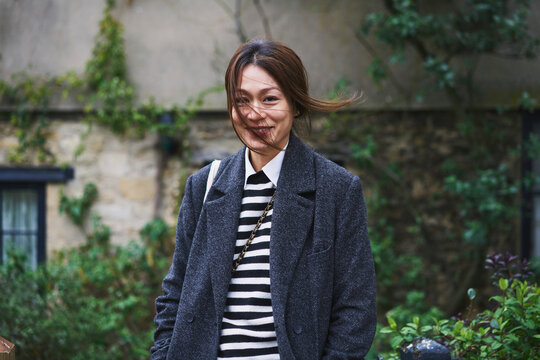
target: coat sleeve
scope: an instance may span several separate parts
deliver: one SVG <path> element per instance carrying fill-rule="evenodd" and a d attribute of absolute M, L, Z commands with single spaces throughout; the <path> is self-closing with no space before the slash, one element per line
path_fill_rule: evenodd
<path fill-rule="evenodd" d="M 336 213 L 335 263 L 332 308 L 329 331 L 322 359 L 363 359 L 371 347 L 376 326 L 376 297 L 375 274 L 370 244 L 367 229 L 367 219 L 366 208 L 360 179 L 355 176 L 351 182 L 343 200 Z"/>
<path fill-rule="evenodd" d="M 151 348 L 151 360 L 166 359 L 171 340 L 179 305 L 185 272 L 191 247 L 192 240 L 197 221 L 195 216 L 192 180 L 191 176 L 186 183 L 186 189 L 179 213 L 176 231 L 176 244 L 172 264 L 162 282 L 162 295 L 158 297 L 155 302 L 156 308 L 156 315 L 154 321 L 157 326 L 154 336 L 154 344 Z"/>

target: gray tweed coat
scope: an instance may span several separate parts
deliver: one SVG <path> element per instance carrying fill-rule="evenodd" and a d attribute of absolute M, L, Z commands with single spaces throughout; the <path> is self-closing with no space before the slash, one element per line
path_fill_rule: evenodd
<path fill-rule="evenodd" d="M 375 298 L 375 275 L 366 224 L 366 211 L 360 179 L 337 165 L 315 153 L 291 133 L 277 187 L 272 220 L 270 251 L 270 272 L 272 304 L 280 359 L 362 359 L 370 348 L 376 325 Z M 163 282 L 163 295 L 156 299 L 157 314 L 154 321 L 157 325 L 151 359 L 216 359 L 221 325 L 228 289 L 244 184 L 244 149 L 235 154 L 223 160 L 204 205 L 203 200 L 209 168 L 205 167 L 188 179 L 184 198 L 180 209 L 173 262 Z"/>

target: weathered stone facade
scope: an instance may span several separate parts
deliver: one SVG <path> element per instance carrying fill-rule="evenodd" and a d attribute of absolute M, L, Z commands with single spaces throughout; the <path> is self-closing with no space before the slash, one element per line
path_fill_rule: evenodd
<path fill-rule="evenodd" d="M 421 257 L 426 272 L 437 277 L 425 279 L 431 283 L 428 293 L 429 301 L 444 308 L 450 307 L 457 290 L 465 292 L 458 280 L 472 272 L 474 268 L 462 267 L 467 248 L 460 237 L 462 219 L 458 213 L 458 204 L 443 190 L 444 178 L 443 163 L 449 159 L 466 164 L 472 144 L 461 136 L 451 112 L 357 112 L 346 115 L 334 122 L 327 122 L 327 117 L 315 117 L 312 134 L 304 140 L 316 150 L 361 176 L 367 200 L 373 197 L 373 190 L 388 178 L 385 172 L 394 166 L 400 175 L 396 177 L 400 184 L 388 186 L 396 191 L 389 199 L 384 215 L 394 234 L 394 251 L 398 254 L 413 254 Z M 58 213 L 59 193 L 63 191 L 70 196 L 81 196 L 85 183 L 92 182 L 98 186 L 99 196 L 90 211 L 100 216 L 113 232 L 111 238 L 114 244 L 126 244 L 133 239 L 138 239 L 138 231 L 155 217 L 162 217 L 171 227 L 175 224 L 186 178 L 211 160 L 224 157 L 237 151 L 242 147 L 233 130 L 225 112 L 219 113 L 201 113 L 190 121 L 190 134 L 188 140 L 193 151 L 192 156 L 186 158 L 178 154 L 166 155 L 161 147 L 159 135 L 151 134 L 141 138 L 128 138 L 115 135 L 105 128 L 95 125 L 83 141 L 80 137 L 89 130 L 78 118 L 51 120 L 50 149 L 57 157 L 59 163 L 68 162 L 75 170 L 75 178 L 65 184 L 47 184 L 47 256 L 52 256 L 55 250 L 82 244 L 92 225 L 89 216 L 82 231 L 65 215 Z M 496 128 L 502 133 L 501 142 L 492 145 L 492 154 L 511 167 L 511 177 L 520 177 L 520 164 L 505 156 L 505 146 L 516 146 L 521 142 L 520 115 L 515 113 L 497 123 Z M 377 145 L 373 158 L 373 167 L 360 167 L 352 155 L 352 143 L 365 146 L 365 134 L 372 136 Z M 512 232 L 500 234 L 493 241 L 498 251 L 509 250 L 515 253 L 519 252 L 519 223 L 514 223 Z M 8 149 L 16 144 L 12 127 L 6 122 L 0 122 L 0 129 L 3 135 L 0 144 L 0 159 L 6 159 Z M 81 141 L 86 148 L 79 158 L 73 162 L 73 153 Z M 487 283 L 482 272 L 475 272 L 472 284 Z M 421 225 L 420 233 L 410 233 L 410 226 Z M 403 282 L 402 274 L 394 273 L 395 284 Z M 497 121 L 487 113 L 484 122 L 492 124 Z M 370 212 L 370 223 L 375 224 L 378 219 Z M 389 296 L 403 296 L 397 292 Z"/>
<path fill-rule="evenodd" d="M 60 192 L 64 191 L 68 196 L 81 196 L 85 184 L 92 182 L 98 187 L 99 196 L 91 211 L 102 218 L 104 223 L 110 227 L 113 233 L 112 239 L 115 244 L 126 244 L 132 239 L 137 239 L 139 230 L 155 217 L 162 217 L 171 225 L 175 224 L 183 178 L 211 159 L 221 158 L 238 150 L 241 146 L 226 119 L 214 120 L 194 119 L 190 138 L 195 153 L 186 167 L 181 157 L 176 155 L 168 156 L 162 154 L 159 136 L 153 133 L 141 138 L 117 136 L 101 126 L 94 126 L 91 130 L 78 119 L 51 119 L 47 144 L 50 151 L 55 155 L 58 164 L 68 164 L 75 169 L 75 179 L 64 184 L 47 184 L 47 248 L 49 255 L 56 250 L 81 244 L 85 238 L 85 234 L 73 224 L 67 216 L 60 214 L 58 209 Z M 0 155 L 1 163 L 7 163 L 8 151 L 18 144 L 13 128 L 6 122 L 1 122 Z M 78 158 L 74 160 L 75 151 L 81 143 L 85 149 Z M 91 231 L 91 218 L 89 217 L 84 226 L 86 232 Z M 155 209 L 157 201 L 160 207 Z M 163 169 L 158 168 L 163 164 Z"/>

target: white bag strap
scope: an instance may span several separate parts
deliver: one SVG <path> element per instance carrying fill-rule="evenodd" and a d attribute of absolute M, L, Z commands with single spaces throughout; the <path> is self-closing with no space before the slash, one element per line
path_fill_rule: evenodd
<path fill-rule="evenodd" d="M 214 160 L 211 164 L 211 165 L 207 181 L 206 189 L 204 197 L 203 202 L 204 203 L 211 187 L 213 183 L 215 176 L 216 175 L 220 165 L 221 161 L 222 160 Z"/>

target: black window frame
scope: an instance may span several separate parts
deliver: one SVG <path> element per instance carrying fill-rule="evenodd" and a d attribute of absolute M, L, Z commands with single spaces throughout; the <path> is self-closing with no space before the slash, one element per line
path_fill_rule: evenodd
<path fill-rule="evenodd" d="M 522 187 L 521 221 L 521 257 L 529 260 L 532 256 L 534 244 L 533 218 L 534 212 L 534 196 L 540 196 L 540 191 L 536 190 L 536 191 Z M 522 118 L 522 143 L 524 143 L 534 131 L 535 123 L 538 127 L 540 124 L 540 109 L 533 112 L 524 112 Z M 522 177 L 532 172 L 533 170 L 533 160 L 524 158 L 522 162 Z"/>
<path fill-rule="evenodd" d="M 46 183 L 42 182 L 27 182 L 23 183 L 9 182 L 0 182 L 0 204 L 2 204 L 3 190 L 25 190 L 30 189 L 36 191 L 37 199 L 37 233 L 36 231 L 37 239 L 36 249 L 37 257 L 37 263 L 42 265 L 46 260 L 46 198 L 45 189 Z M 4 235 L 3 222 L 3 209 L 0 208 L 0 254 L 3 254 L 4 249 L 3 248 L 4 245 L 2 240 Z M 4 262 L 0 255 L 0 263 Z"/>
<path fill-rule="evenodd" d="M 37 265 L 45 263 L 47 258 L 46 217 L 46 188 L 48 183 L 66 182 L 74 178 L 74 169 L 71 167 L 42 167 L 0 166 L 0 207 L 2 203 L 2 191 L 5 189 L 35 189 L 37 193 L 37 213 L 38 218 L 37 241 Z M 3 251 L 3 242 L 2 237 L 3 233 L 2 220 L 2 215 L 3 209 L 0 209 L 0 265 L 3 261 L 2 257 Z"/>

